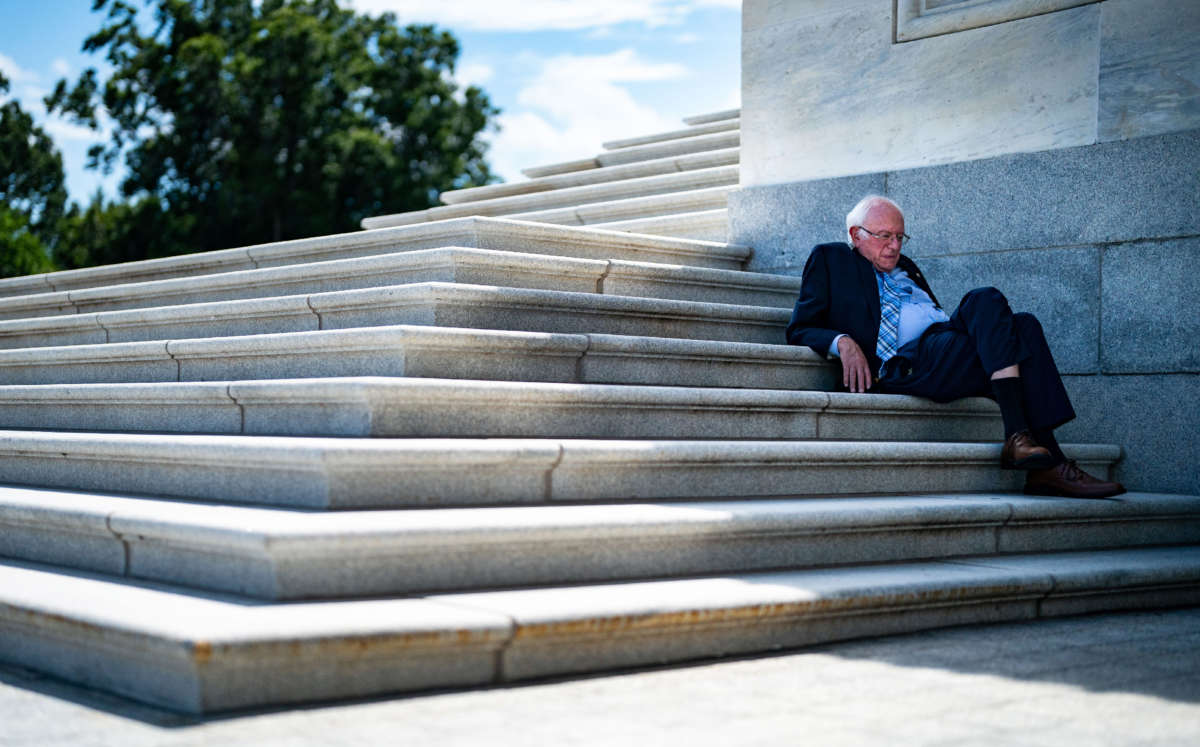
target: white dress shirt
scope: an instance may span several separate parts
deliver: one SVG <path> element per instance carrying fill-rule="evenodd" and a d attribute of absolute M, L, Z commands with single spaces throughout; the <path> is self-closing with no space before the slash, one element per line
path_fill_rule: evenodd
<path fill-rule="evenodd" d="M 901 297 L 900 319 L 898 333 L 897 349 L 909 342 L 920 337 L 926 329 L 934 323 L 948 321 L 949 317 L 908 275 L 904 270 L 897 266 L 887 274 L 895 284 L 909 291 Z M 830 358 L 839 357 L 837 345 L 843 334 L 834 338 L 829 351 Z M 877 286 L 882 283 L 876 272 Z"/>

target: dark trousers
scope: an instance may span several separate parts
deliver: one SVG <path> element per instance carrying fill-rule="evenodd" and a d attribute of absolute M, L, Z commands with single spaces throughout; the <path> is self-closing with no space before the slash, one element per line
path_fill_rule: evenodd
<path fill-rule="evenodd" d="M 1053 429 L 1074 418 L 1075 414 L 1039 322 L 1032 314 L 1013 313 L 1004 295 L 994 288 L 979 288 L 967 293 L 948 322 L 933 323 L 918 339 L 905 344 L 885 366 L 876 391 L 922 396 L 942 403 L 970 396 L 993 397 L 990 382 L 991 372 L 1019 363 L 1026 419 L 1031 429 Z"/>

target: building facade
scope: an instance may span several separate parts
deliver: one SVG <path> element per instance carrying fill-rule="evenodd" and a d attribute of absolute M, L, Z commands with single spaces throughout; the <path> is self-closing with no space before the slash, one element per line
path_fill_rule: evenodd
<path fill-rule="evenodd" d="M 1125 450 L 1116 477 L 1134 489 L 1200 493 L 1200 315 L 1193 309 L 1200 287 L 1200 2 L 1169 0 L 747 0 L 743 4 L 743 85 L 741 185 L 730 199 L 731 240 L 755 247 L 752 269 L 799 275 L 812 244 L 844 238 L 844 215 L 859 197 L 870 192 L 885 194 L 903 206 L 912 240 L 908 247 L 948 306 L 973 286 L 996 285 L 1008 295 L 1015 309 L 1035 312 L 1043 322 L 1080 416 L 1059 433 L 1064 441 L 1118 442 Z"/>

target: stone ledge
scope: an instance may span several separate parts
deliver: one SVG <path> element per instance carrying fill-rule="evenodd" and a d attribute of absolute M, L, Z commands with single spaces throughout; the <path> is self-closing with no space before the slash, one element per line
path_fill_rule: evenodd
<path fill-rule="evenodd" d="M 613 166 L 513 182 L 461 189 L 441 193 L 440 198 L 444 204 L 461 204 L 472 201 L 596 184 L 604 182 L 666 174 L 696 169 L 735 165 L 739 162 L 739 148 L 729 148 Z"/>
<path fill-rule="evenodd" d="M 740 146 L 740 130 L 703 135 L 698 135 L 674 140 L 664 143 L 656 143 L 603 152 L 594 157 L 598 166 L 609 166 L 707 151 L 736 147 Z"/>
<path fill-rule="evenodd" d="M 220 337 L 330 329 L 411 324 L 520 331 L 627 334 L 768 343 L 781 341 L 790 312 L 784 308 L 667 300 L 588 293 L 511 288 L 459 283 L 424 282 L 311 294 L 196 303 L 62 316 L 0 321 L 0 348 L 20 348 L 155 340 L 177 337 Z"/>
<path fill-rule="evenodd" d="M 5 480 L 15 484 L 137 493 L 194 499 L 321 509 L 384 508 L 622 500 L 645 500 L 845 494 L 1017 490 L 1024 474 L 999 468 L 999 444 L 799 441 L 720 441 L 540 439 L 367 439 L 0 431 L 0 455 L 5 461 Z M 1076 445 L 1068 450 L 1087 470 L 1104 478 L 1120 455 L 1119 446 Z"/>
<path fill-rule="evenodd" d="M 616 150 L 630 147 L 670 141 L 693 136 L 738 130 L 740 126 L 740 118 L 724 118 L 708 122 L 693 124 L 683 129 L 649 135 L 621 139 L 604 142 L 601 146 L 606 150 Z"/>
<path fill-rule="evenodd" d="M 521 173 L 528 177 L 533 178 L 585 171 L 600 167 L 600 163 L 593 157 L 549 164 L 541 166 L 529 167 L 521 169 Z"/>
<path fill-rule="evenodd" d="M 745 575 L 727 577 L 543 590 L 441 595 L 427 598 L 510 616 L 516 624 L 513 641 L 502 652 L 505 677 L 516 679 L 672 661 L 765 650 L 941 626 L 1040 617 L 1047 603 L 1060 597 L 1055 585 L 1069 578 L 1081 598 L 1093 597 L 1096 608 L 1118 609 L 1124 596 L 1136 604 L 1143 589 L 1172 589 L 1158 603 L 1191 604 L 1200 596 L 1200 547 L 1183 549 L 1121 550 L 1024 557 L 953 561 Z"/>
<path fill-rule="evenodd" d="M 60 346 L 160 340 L 176 337 L 200 337 L 318 330 L 321 322 L 308 305 L 306 296 L 281 296 L 272 298 L 235 300 L 46 317 L 0 321 L 0 348 L 15 349 L 43 346 Z"/>
<path fill-rule="evenodd" d="M 782 306 L 790 309 L 798 298 L 801 282 L 797 276 L 697 268 L 676 267 L 666 271 L 663 266 L 649 263 L 614 260 L 609 262 L 602 283 L 602 292 L 613 295 L 640 296 L 760 306 Z"/>
<path fill-rule="evenodd" d="M 1200 497 L 1129 493 L 1116 502 L 1045 499 L 1003 494 L 822 498 L 677 503 L 316 513 L 198 504 L 111 495 L 0 487 L 0 546 L 7 557 L 269 599 L 337 598 L 541 584 L 559 584 L 859 563 L 904 561 L 1015 550 L 1010 534 L 1029 552 L 1200 542 Z M 1034 523 L 1042 526 L 1037 536 L 1028 531 Z"/>
<path fill-rule="evenodd" d="M 738 270 L 751 251 L 747 247 L 664 237 L 639 237 L 612 231 L 520 221 L 507 218 L 469 217 L 384 229 L 270 243 L 261 245 L 0 280 L 0 296 L 20 295 L 249 269 L 395 252 L 399 249 L 412 250 L 454 246 L 602 259 L 617 257 Z"/>
<path fill-rule="evenodd" d="M 523 175 L 534 178 L 584 171 L 615 165 L 646 161 L 707 151 L 736 147 L 740 145 L 740 130 L 677 138 L 667 142 L 628 147 L 617 151 L 607 151 L 593 157 L 522 169 Z"/>
<path fill-rule="evenodd" d="M 732 186 L 738 183 L 738 166 L 730 165 L 603 182 L 596 184 L 472 201 L 460 204 L 435 207 L 423 210 L 367 218 L 362 221 L 363 228 L 370 229 L 412 224 L 435 220 L 467 216 L 532 215 L 532 211 L 579 207 L 598 203 L 669 194 L 718 186 Z"/>
<path fill-rule="evenodd" d="M 396 437 L 523 437 L 725 439 L 879 439 L 909 441 L 994 441 L 1002 431 L 994 403 L 976 398 L 943 406 L 905 396 L 746 389 L 691 388 L 679 386 L 631 386 L 402 378 L 326 378 L 295 380 L 0 386 L 0 428 L 75 429 L 79 430 L 313 436 Z"/>
<path fill-rule="evenodd" d="M 0 298 L 0 320 L 102 311 L 323 292 L 399 284 L 438 281 L 534 289 L 644 296 L 683 300 L 759 305 L 790 306 L 799 292 L 800 282 L 796 277 L 618 259 L 600 260 L 459 247 L 445 247 L 301 264 L 12 297 Z"/>
<path fill-rule="evenodd" d="M 581 205 L 574 207 L 556 208 L 512 214 L 513 219 L 568 225 L 590 225 L 628 219 L 657 217 L 677 213 L 687 213 L 710 209 L 725 208 L 727 195 L 736 187 L 728 185 L 642 197 L 636 197 Z"/>
<path fill-rule="evenodd" d="M 782 308 L 707 303 L 568 292 L 504 288 L 461 284 L 422 283 L 409 285 L 315 294 L 307 298 L 308 307 L 320 317 L 320 328 L 328 329 L 410 323 L 449 327 L 578 334 L 592 333 L 768 343 L 782 342 L 790 311 Z"/>
<path fill-rule="evenodd" d="M 266 704 L 358 696 L 401 690 L 485 684 L 494 679 L 495 654 L 511 636 L 511 621 L 501 616 L 418 599 L 302 603 L 282 606 L 247 605 L 243 599 L 214 596 L 188 596 L 159 585 L 130 583 L 88 574 L 69 574 L 30 564 L 0 564 L 0 627 L 7 641 L 3 659 L 171 709 L 197 713 Z"/>
<path fill-rule="evenodd" d="M 684 123 L 690 125 L 698 125 L 725 119 L 740 118 L 741 108 L 736 108 L 705 114 L 695 115 L 683 118 Z"/>
<path fill-rule="evenodd" d="M 623 384 L 664 384 L 749 388 L 826 390 L 835 387 L 835 369 L 809 349 L 783 345 L 607 335 L 581 335 L 458 329 L 427 326 L 390 325 L 381 327 L 232 337 L 0 350 L 0 383 L 17 384 L 178 381 L 297 378 L 340 376 L 395 376 Z"/>
<path fill-rule="evenodd" d="M 956 560 L 531 590 L 438 595 L 415 599 L 253 605 L 234 597 L 180 594 L 170 588 L 12 562 L 0 565 L 0 627 L 6 635 L 5 661 L 178 710 L 196 712 L 532 678 L 772 650 L 864 636 L 904 632 L 957 624 L 1029 619 L 1063 612 L 1065 604 L 1095 609 L 1194 603 L 1200 595 L 1200 547 L 966 558 Z"/>
<path fill-rule="evenodd" d="M 723 241 L 729 234 L 729 212 L 726 208 L 717 209 L 601 223 L 597 227 L 646 235 L 674 236 L 715 241 Z"/>

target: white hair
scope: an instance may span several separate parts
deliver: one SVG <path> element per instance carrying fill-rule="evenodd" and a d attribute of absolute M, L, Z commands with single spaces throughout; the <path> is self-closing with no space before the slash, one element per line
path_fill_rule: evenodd
<path fill-rule="evenodd" d="M 864 197 L 853 207 L 846 217 L 846 227 L 847 233 L 853 244 L 853 236 L 849 234 L 854 226 L 861 226 L 871 209 L 882 204 L 891 206 L 903 215 L 903 210 L 893 201 L 881 195 L 872 194 Z"/>

